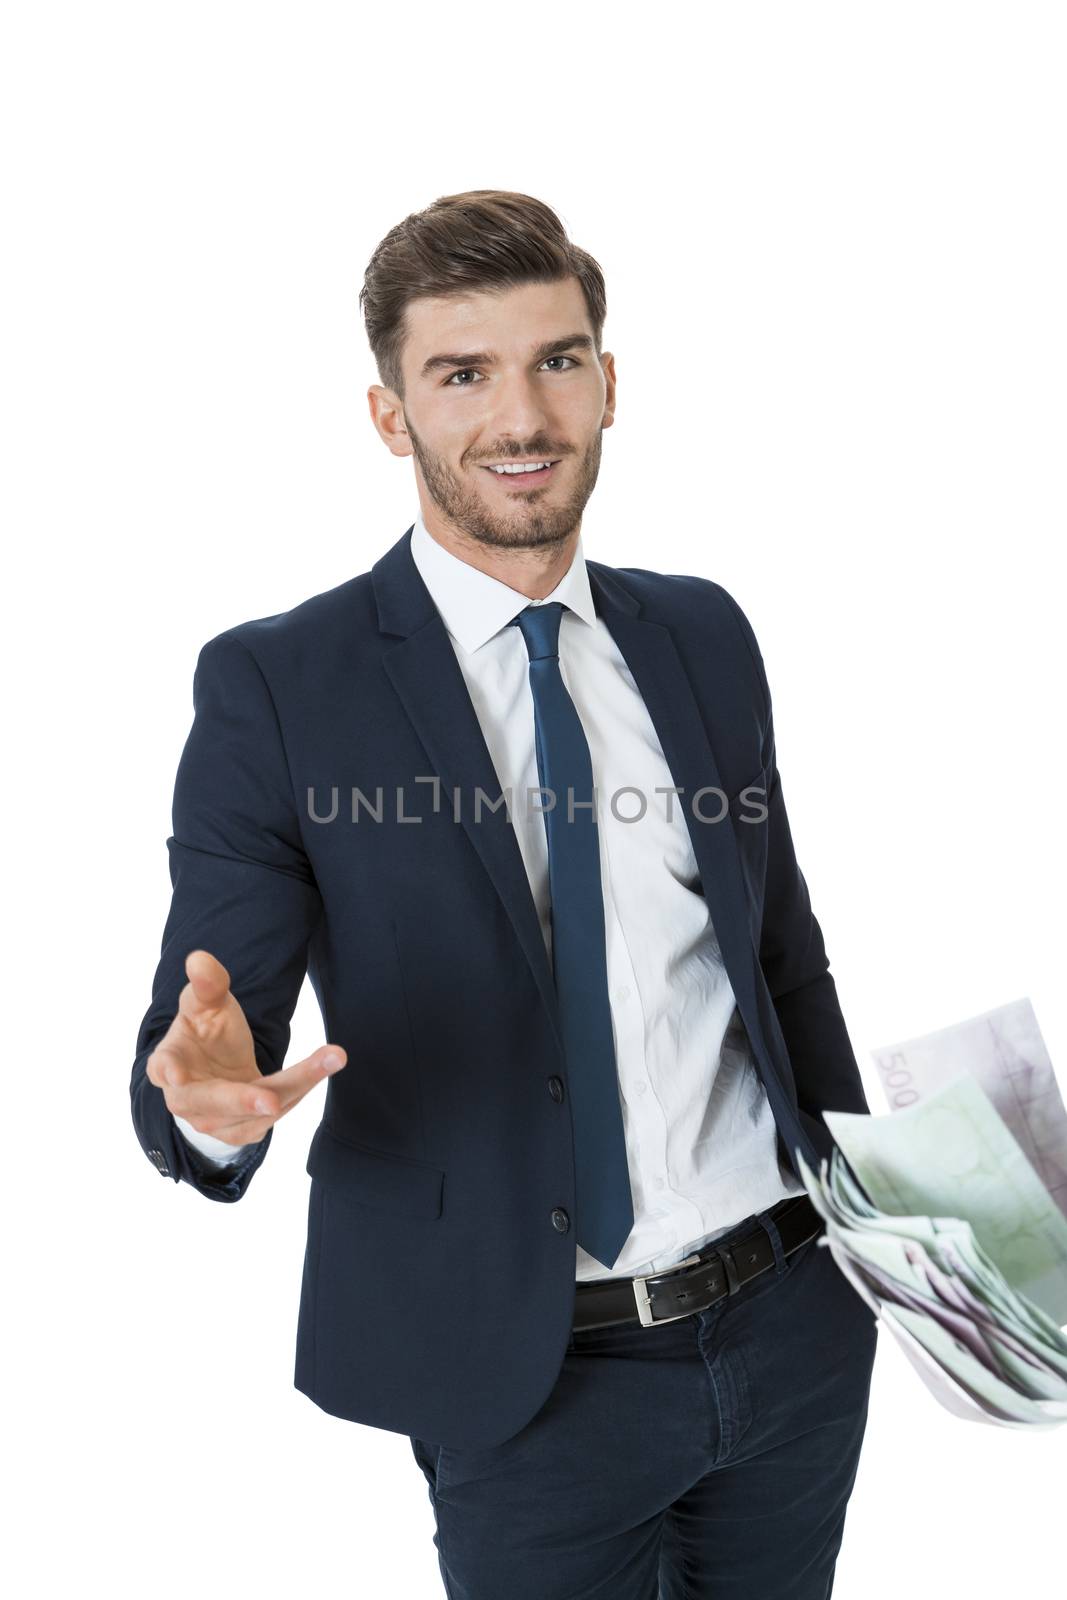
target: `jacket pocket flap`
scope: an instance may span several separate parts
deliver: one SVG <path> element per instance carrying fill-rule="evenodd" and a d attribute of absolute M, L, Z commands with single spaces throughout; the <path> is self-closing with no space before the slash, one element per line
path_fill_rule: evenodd
<path fill-rule="evenodd" d="M 321 1123 L 309 1147 L 306 1169 L 312 1178 L 358 1204 L 402 1214 L 433 1218 L 441 1215 L 444 1172 L 440 1169 L 408 1158 L 392 1155 L 342 1139 Z"/>

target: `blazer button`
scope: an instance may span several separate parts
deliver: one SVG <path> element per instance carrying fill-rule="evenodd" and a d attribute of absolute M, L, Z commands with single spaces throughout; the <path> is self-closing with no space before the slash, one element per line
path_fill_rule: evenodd
<path fill-rule="evenodd" d="M 565 1233 L 569 1230 L 570 1224 L 569 1214 L 563 1208 L 557 1208 L 553 1210 L 551 1218 L 554 1228 L 561 1233 Z"/>
<path fill-rule="evenodd" d="M 150 1158 L 162 1176 L 169 1176 L 169 1171 L 164 1153 L 157 1149 L 153 1149 L 148 1152 Z"/>
<path fill-rule="evenodd" d="M 557 1076 L 552 1076 L 548 1081 L 549 1092 L 553 1100 L 558 1103 L 562 1102 L 564 1095 L 564 1088 L 562 1079 Z"/>

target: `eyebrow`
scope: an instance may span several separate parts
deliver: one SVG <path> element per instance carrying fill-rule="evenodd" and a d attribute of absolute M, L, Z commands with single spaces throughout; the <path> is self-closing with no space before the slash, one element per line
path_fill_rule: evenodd
<path fill-rule="evenodd" d="M 422 366 L 420 376 L 425 377 L 436 371 L 444 369 L 494 365 L 498 358 L 494 352 L 482 351 L 453 354 L 445 353 L 429 357 Z M 538 364 L 550 357 L 561 354 L 573 349 L 593 351 L 593 340 L 589 334 L 582 332 L 542 342 L 532 352 L 532 360 Z"/>

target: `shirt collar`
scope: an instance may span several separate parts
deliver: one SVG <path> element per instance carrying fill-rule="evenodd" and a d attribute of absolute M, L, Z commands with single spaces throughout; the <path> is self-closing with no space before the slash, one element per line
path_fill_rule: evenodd
<path fill-rule="evenodd" d="M 427 530 L 420 510 L 415 519 L 410 542 L 411 555 L 448 631 L 469 654 L 506 626 L 531 599 L 445 549 Z M 552 592 L 539 603 L 558 600 L 590 626 L 596 625 L 596 612 L 579 535 L 571 566 Z"/>

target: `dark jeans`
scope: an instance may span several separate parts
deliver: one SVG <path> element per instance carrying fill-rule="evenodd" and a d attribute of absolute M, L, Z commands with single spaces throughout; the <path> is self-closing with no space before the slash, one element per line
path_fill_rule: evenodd
<path fill-rule="evenodd" d="M 492 1449 L 458 1449 L 411 1439 L 414 1455 L 427 1480 L 436 1522 L 434 1542 L 448 1600 L 824 1600 L 829 1597 L 865 1428 L 877 1329 L 875 1316 L 841 1273 L 820 1234 L 785 1259 L 773 1220 L 763 1211 L 717 1240 L 726 1244 L 763 1222 L 774 1244 L 775 1265 L 709 1309 L 660 1327 L 620 1326 L 572 1333 L 558 1380 L 542 1409 L 513 1437 Z"/>

